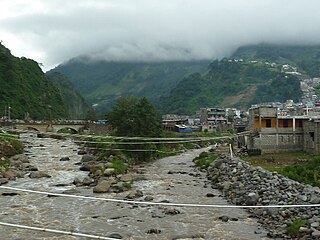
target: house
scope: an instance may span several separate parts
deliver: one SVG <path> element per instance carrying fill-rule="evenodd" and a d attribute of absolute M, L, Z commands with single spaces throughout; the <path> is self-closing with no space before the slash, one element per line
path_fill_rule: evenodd
<path fill-rule="evenodd" d="M 188 117 L 186 116 L 181 116 L 173 114 L 167 114 L 162 116 L 162 123 L 165 130 L 172 131 L 176 131 L 176 125 L 182 125 L 187 124 L 188 120 Z"/>
<path fill-rule="evenodd" d="M 262 152 L 289 151 L 305 151 L 311 153 L 320 153 L 320 115 L 316 116 L 310 116 L 306 115 L 294 116 L 289 115 L 285 116 L 281 115 L 277 107 L 269 106 L 260 106 L 249 109 L 249 122 L 246 134 L 241 136 L 240 141 L 250 149 L 261 149 Z"/>
<path fill-rule="evenodd" d="M 200 111 L 200 122 L 202 126 L 202 130 L 215 131 L 227 129 L 228 125 L 227 126 L 228 121 L 227 116 L 225 109 L 219 108 L 201 108 Z"/>

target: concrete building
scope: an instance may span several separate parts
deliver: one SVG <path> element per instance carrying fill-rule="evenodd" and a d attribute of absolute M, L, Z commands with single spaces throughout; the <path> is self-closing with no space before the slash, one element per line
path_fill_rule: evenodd
<path fill-rule="evenodd" d="M 305 115 L 299 116 L 283 116 L 279 114 L 278 108 L 271 106 L 260 106 L 249 109 L 249 117 L 248 132 L 242 136 L 241 143 L 246 145 L 248 149 L 259 149 L 263 152 L 290 151 L 305 151 L 311 153 L 320 153 L 320 116 L 309 116 Z"/>
<path fill-rule="evenodd" d="M 228 123 L 227 115 L 225 109 L 221 108 L 201 108 L 200 111 L 200 122 L 202 126 L 202 131 L 206 130 L 209 131 L 215 131 L 226 130 L 228 127 L 227 123 Z"/>

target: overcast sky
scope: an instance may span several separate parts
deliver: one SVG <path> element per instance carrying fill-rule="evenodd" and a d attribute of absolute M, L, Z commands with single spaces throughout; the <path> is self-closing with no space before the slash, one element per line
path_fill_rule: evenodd
<path fill-rule="evenodd" d="M 44 64 L 44 69 L 47 70 L 71 58 L 81 55 L 89 55 L 93 58 L 112 60 L 165 60 L 214 59 L 229 56 L 238 46 L 263 42 L 284 44 L 320 44 L 320 0 L 315 0 L 0 0 L 0 38 L 5 46 L 9 48 L 14 55 L 28 57 Z"/>

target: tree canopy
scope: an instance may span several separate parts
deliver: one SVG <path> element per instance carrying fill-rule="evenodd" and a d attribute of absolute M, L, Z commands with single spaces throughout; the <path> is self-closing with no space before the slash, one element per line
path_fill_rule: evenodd
<path fill-rule="evenodd" d="M 115 131 L 116 135 L 121 136 L 135 136 L 156 137 L 161 135 L 162 131 L 162 127 L 161 120 L 158 114 L 152 104 L 144 97 L 138 100 L 132 97 L 127 98 L 122 98 L 118 100 L 114 106 L 109 114 L 107 114 L 107 118 L 110 122 Z"/>

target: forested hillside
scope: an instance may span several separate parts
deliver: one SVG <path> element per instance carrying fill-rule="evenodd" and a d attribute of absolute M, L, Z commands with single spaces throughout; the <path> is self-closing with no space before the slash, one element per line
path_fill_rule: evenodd
<path fill-rule="evenodd" d="M 300 81 L 297 76 L 288 75 L 282 72 L 280 65 L 272 66 L 263 62 L 256 62 L 238 61 L 227 59 L 219 61 L 217 60 L 211 63 L 209 69 L 206 73 L 195 73 L 183 79 L 170 93 L 168 97 L 164 97 L 159 106 L 163 112 L 186 114 L 184 113 L 192 114 L 201 107 L 209 107 L 213 106 L 226 107 L 247 107 L 251 104 L 266 102 L 271 102 L 278 101 L 282 102 L 288 99 L 292 99 L 296 101 L 301 97 L 302 93 L 300 89 Z"/>
<path fill-rule="evenodd" d="M 148 63 L 142 62 L 118 62 L 94 61 L 84 58 L 77 58 L 60 65 L 51 71 L 59 72 L 68 77 L 73 84 L 86 100 L 89 104 L 98 104 L 97 108 L 100 112 L 111 109 L 116 100 L 121 97 L 134 96 L 138 97 L 145 96 L 154 103 L 159 102 L 160 97 L 166 96 L 184 77 L 195 72 L 204 72 L 207 68 L 210 62 L 209 61 L 171 62 L 152 62 Z"/>
<path fill-rule="evenodd" d="M 67 107 L 64 103 L 58 89 L 50 82 L 42 71 L 37 62 L 23 57 L 22 58 L 18 58 L 11 55 L 10 50 L 5 47 L 0 42 L 0 115 L 5 115 L 5 110 L 10 104 L 11 110 L 11 118 L 18 118 L 23 119 L 26 113 L 29 113 L 30 117 L 34 119 L 43 119 L 68 117 L 68 112 Z"/>
<path fill-rule="evenodd" d="M 51 82 L 59 89 L 63 99 L 64 99 L 66 106 L 67 104 L 69 117 L 71 119 L 85 119 L 86 117 L 86 113 L 88 112 L 89 108 L 83 97 L 82 97 L 78 91 L 76 91 L 72 83 L 63 75 L 59 73 L 55 72 L 51 72 L 47 74 L 46 74 L 50 82 Z"/>
<path fill-rule="evenodd" d="M 311 77 L 320 77 L 320 45 L 312 46 L 292 46 L 280 45 L 262 44 L 259 45 L 255 45 L 240 47 L 232 56 L 236 58 L 241 58 L 247 60 L 266 60 L 279 63 L 286 64 L 290 64 L 299 68 L 302 72 Z"/>

